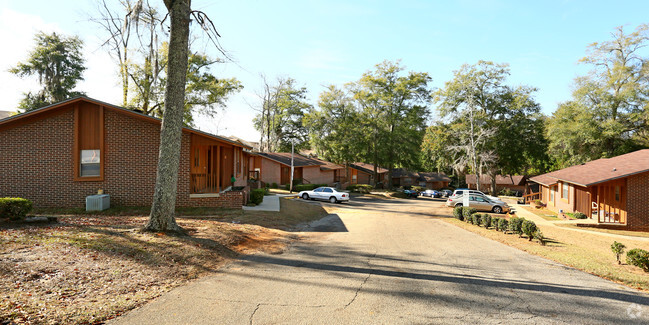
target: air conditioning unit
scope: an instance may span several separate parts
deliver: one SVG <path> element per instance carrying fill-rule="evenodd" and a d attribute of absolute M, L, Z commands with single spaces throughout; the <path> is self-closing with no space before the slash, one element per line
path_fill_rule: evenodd
<path fill-rule="evenodd" d="M 102 211 L 110 208 L 110 195 L 106 194 L 100 194 L 96 195 L 86 196 L 86 211 Z"/>

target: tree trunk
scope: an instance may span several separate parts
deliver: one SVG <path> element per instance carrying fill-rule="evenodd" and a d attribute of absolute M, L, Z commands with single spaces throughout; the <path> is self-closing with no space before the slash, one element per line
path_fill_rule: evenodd
<path fill-rule="evenodd" d="M 178 226 L 175 220 L 175 210 L 179 165 L 180 159 L 186 77 L 188 61 L 188 44 L 190 13 L 190 0 L 165 0 L 164 2 L 169 12 L 171 24 L 168 59 L 168 80 L 165 91 L 165 103 L 161 131 L 158 166 L 155 189 L 151 211 L 150 218 L 144 230 L 151 231 L 182 232 L 182 228 Z"/>

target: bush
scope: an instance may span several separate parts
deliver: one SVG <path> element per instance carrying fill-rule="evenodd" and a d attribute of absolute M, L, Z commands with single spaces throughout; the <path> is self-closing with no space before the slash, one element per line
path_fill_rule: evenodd
<path fill-rule="evenodd" d="M 507 231 L 509 226 L 509 222 L 507 219 L 503 218 L 498 220 L 498 227 L 500 230 L 501 231 L 505 232 Z"/>
<path fill-rule="evenodd" d="M 524 218 L 512 217 L 509 221 L 509 228 L 512 233 L 517 234 L 522 237 L 522 224 L 525 219 Z"/>
<path fill-rule="evenodd" d="M 20 220 L 25 218 L 27 214 L 31 211 L 33 204 L 30 200 L 22 198 L 13 198 L 7 197 L 5 198 L 0 198 L 0 218 L 8 218 L 11 220 Z"/>
<path fill-rule="evenodd" d="M 305 191 L 309 191 L 319 187 L 323 187 L 328 185 L 326 184 L 300 184 L 293 186 L 293 190 L 297 192 Z"/>
<path fill-rule="evenodd" d="M 277 183 L 273 182 L 270 187 L 270 188 L 275 189 L 279 188 L 278 187 L 278 184 Z"/>
<path fill-rule="evenodd" d="M 541 229 L 538 229 L 534 232 L 533 237 L 538 240 L 541 245 L 544 246 L 546 245 L 547 240 L 544 236 L 540 230 Z"/>
<path fill-rule="evenodd" d="M 531 241 L 534 237 L 535 232 L 537 231 L 537 227 L 533 221 L 528 220 L 524 220 L 522 223 L 521 228 L 522 232 L 527 236 L 529 241 Z"/>
<path fill-rule="evenodd" d="M 348 191 L 355 192 L 364 193 L 368 193 L 373 189 L 372 185 L 366 184 L 356 184 L 352 185 L 349 185 L 347 188 Z"/>
<path fill-rule="evenodd" d="M 481 219 L 481 224 L 484 225 L 485 228 L 487 228 L 491 227 L 492 219 L 490 215 L 485 213 L 486 214 L 482 214 Z"/>
<path fill-rule="evenodd" d="M 426 189 L 426 188 L 419 186 L 412 186 L 412 190 L 414 190 L 420 192 L 425 191 Z"/>
<path fill-rule="evenodd" d="M 649 252 L 641 249 L 634 249 L 628 250 L 626 259 L 628 264 L 636 266 L 640 268 L 646 272 L 649 272 Z"/>
<path fill-rule="evenodd" d="M 463 214 L 463 208 L 461 207 L 455 207 L 453 210 L 453 216 L 457 219 L 462 221 L 463 219 L 464 221 Z"/>
<path fill-rule="evenodd" d="M 508 188 L 503 188 L 505 189 L 501 190 L 500 195 L 507 196 L 516 196 L 517 194 L 517 192 L 512 190 Z"/>
<path fill-rule="evenodd" d="M 626 247 L 625 245 L 616 241 L 613 241 L 615 242 L 611 245 L 611 249 L 616 256 L 616 257 L 618 264 L 621 264 L 620 257 L 623 254 L 624 250 Z"/>
<path fill-rule="evenodd" d="M 587 218 L 586 214 L 585 214 L 581 212 L 575 212 L 573 215 L 574 218 L 579 219 L 585 219 Z"/>
<path fill-rule="evenodd" d="M 497 217 L 492 217 L 491 222 L 491 226 L 495 228 L 496 231 L 500 230 L 499 229 L 499 223 L 501 219 Z"/>
<path fill-rule="evenodd" d="M 255 189 L 250 192 L 250 202 L 256 205 L 261 204 L 263 201 L 264 196 L 266 193 L 267 192 L 263 189 Z"/>
<path fill-rule="evenodd" d="M 476 214 L 477 210 L 475 208 L 467 207 L 462 207 L 463 211 L 463 216 L 466 220 L 466 218 L 471 218 L 472 216 L 472 215 Z"/>
<path fill-rule="evenodd" d="M 480 226 L 481 224 L 481 215 L 476 213 L 471 216 L 473 222 L 471 222 L 475 225 Z"/>

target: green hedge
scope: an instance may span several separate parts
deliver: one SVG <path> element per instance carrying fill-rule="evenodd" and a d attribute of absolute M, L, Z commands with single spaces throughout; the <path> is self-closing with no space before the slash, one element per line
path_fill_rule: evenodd
<path fill-rule="evenodd" d="M 352 185 L 349 185 L 347 188 L 348 191 L 355 192 L 364 193 L 368 193 L 373 189 L 372 185 L 366 184 L 356 184 Z"/>
<path fill-rule="evenodd" d="M 0 198 L 0 218 L 8 218 L 12 220 L 17 220 L 24 219 L 31 209 L 32 209 L 33 205 L 32 201 L 22 198 L 13 198 L 7 197 L 5 198 Z"/>
<path fill-rule="evenodd" d="M 263 202 L 264 196 L 266 192 L 265 189 L 255 189 L 250 192 L 250 202 L 256 205 L 260 204 Z"/>
<path fill-rule="evenodd" d="M 628 251 L 626 259 L 628 264 L 636 266 L 642 269 L 646 272 L 649 272 L 649 253 L 648 251 L 636 248 L 637 249 L 632 249 Z"/>
<path fill-rule="evenodd" d="M 461 221 L 465 220 L 464 219 L 463 212 L 463 207 L 455 207 L 453 210 L 453 214 L 455 218 Z"/>
<path fill-rule="evenodd" d="M 537 230 L 537 228 L 536 224 L 532 221 L 528 220 L 524 220 L 521 225 L 521 229 L 523 233 L 527 236 L 529 241 L 531 241 L 534 237 L 534 235 Z"/>

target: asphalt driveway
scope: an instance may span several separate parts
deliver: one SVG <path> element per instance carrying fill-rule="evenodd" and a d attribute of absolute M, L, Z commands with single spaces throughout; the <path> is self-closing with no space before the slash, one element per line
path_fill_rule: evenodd
<path fill-rule="evenodd" d="M 554 324 L 603 323 L 649 323 L 649 295 L 622 286 L 484 238 L 453 226 L 438 219 L 451 213 L 439 200 L 420 199 L 413 200 L 394 200 L 358 199 L 343 205 L 339 212 L 313 225 L 306 234 L 306 239 L 297 243 L 282 255 L 256 255 L 223 268 L 217 275 L 204 278 L 174 290 L 143 307 L 115 321 L 119 324 L 417 324 L 444 323 L 550 323 Z"/>

